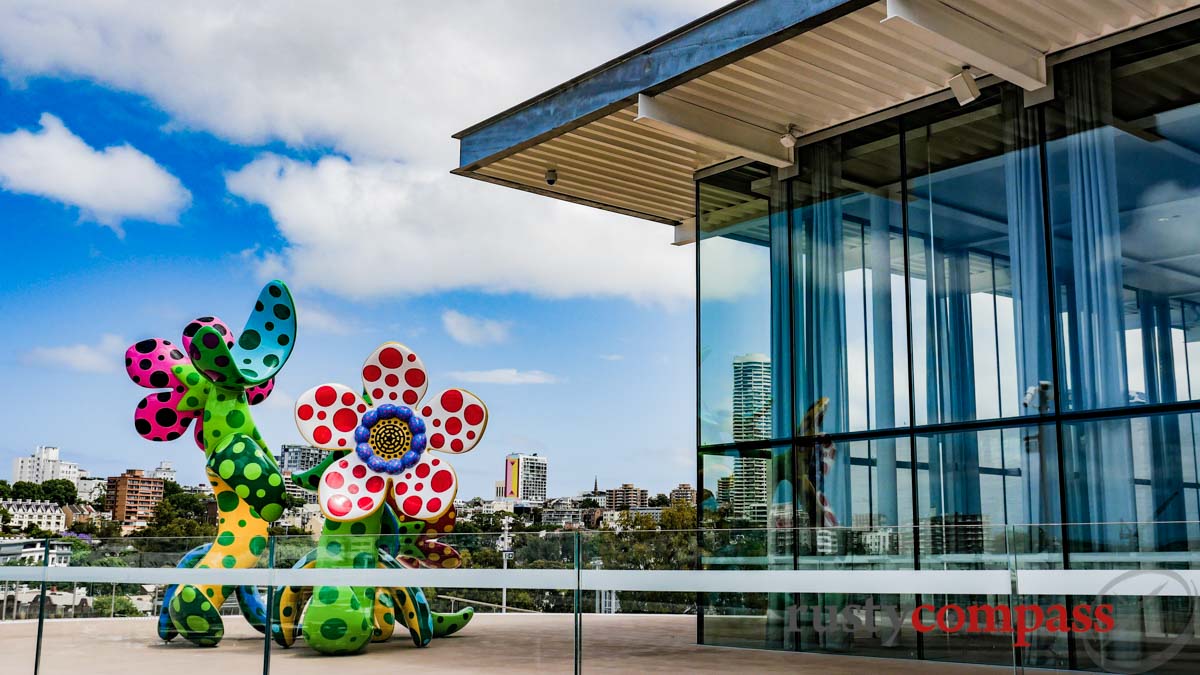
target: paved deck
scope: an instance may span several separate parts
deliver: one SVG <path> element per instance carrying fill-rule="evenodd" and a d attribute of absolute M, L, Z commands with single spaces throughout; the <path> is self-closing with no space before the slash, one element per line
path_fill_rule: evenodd
<path fill-rule="evenodd" d="M 627 615 L 585 616 L 583 653 L 585 673 L 815 673 L 835 675 L 864 673 L 977 674 L 995 675 L 1008 669 L 957 664 L 805 654 L 701 646 L 695 645 L 695 618 L 687 615 Z M 352 667 L 353 672 L 389 672 L 398 667 L 419 669 L 407 672 L 569 673 L 573 671 L 574 635 L 571 615 L 480 615 L 460 634 L 435 641 L 426 649 L 416 649 L 406 637 L 370 646 L 364 654 L 343 658 L 324 657 L 301 645 L 288 650 L 272 646 L 271 675 L 328 675 Z M 179 640 L 166 644 L 154 638 L 154 622 L 149 619 L 50 620 L 45 623 L 41 673 L 47 675 L 154 673 L 160 675 L 241 675 L 261 672 L 264 640 L 238 617 L 227 617 L 227 638 L 215 649 L 198 648 Z M 13 674 L 32 673 L 37 622 L 0 622 L 0 672 Z"/>

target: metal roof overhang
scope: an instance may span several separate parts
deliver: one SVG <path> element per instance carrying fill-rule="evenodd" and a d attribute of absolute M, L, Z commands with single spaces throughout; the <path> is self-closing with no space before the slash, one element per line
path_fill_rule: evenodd
<path fill-rule="evenodd" d="M 547 92 L 454 135 L 460 142 L 460 166 L 452 173 L 676 226 L 694 217 L 694 172 L 744 156 L 785 167 L 792 156 L 777 141 L 791 127 L 800 129 L 800 145 L 825 136 L 849 123 L 950 96 L 948 82 L 968 64 L 984 84 L 1003 78 L 1037 94 L 1048 65 L 1115 33 L 1156 29 L 1200 17 L 1200 0 L 743 0 L 727 6 Z M 558 171 L 555 186 L 545 184 L 546 169 Z"/>

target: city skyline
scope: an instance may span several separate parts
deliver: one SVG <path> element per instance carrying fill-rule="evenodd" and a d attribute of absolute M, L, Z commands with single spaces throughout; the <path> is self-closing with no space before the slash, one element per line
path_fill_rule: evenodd
<path fill-rule="evenodd" d="M 29 458 L 44 449 L 54 450 L 55 461 L 73 465 L 81 479 L 104 481 L 108 478 L 119 476 L 129 469 L 144 470 L 148 476 L 171 480 L 183 486 L 207 483 L 204 479 L 195 482 L 178 477 L 178 469 L 175 460 L 163 459 L 143 461 L 146 466 L 126 467 L 112 473 L 92 471 L 80 463 L 58 458 L 63 455 L 61 446 L 37 445 L 31 456 L 18 455 L 8 464 L 12 467 L 6 479 L 10 484 L 18 481 L 16 471 L 17 461 Z M 311 458 L 326 451 L 299 443 L 283 445 L 273 450 L 283 472 L 287 474 L 309 469 L 316 465 Z M 592 476 L 591 487 L 587 485 L 550 490 L 548 479 L 544 497 L 548 499 L 572 496 L 589 492 L 597 488 L 603 491 L 619 490 L 624 485 L 631 484 L 630 480 L 622 479 L 608 487 L 598 487 L 601 483 L 598 474 Z M 693 486 L 691 480 L 674 483 L 668 486 L 647 488 L 651 496 L 668 495 L 682 485 Z M 494 491 L 485 490 L 478 494 L 465 495 L 461 489 L 456 499 L 469 500 L 477 497 L 486 500 L 493 498 Z M 541 459 L 550 460 L 549 456 L 542 453 L 531 453 L 507 452 L 504 459 L 516 455 L 539 455 Z M 640 478 L 631 482 L 641 488 L 645 483 Z M 289 462 L 289 455 L 304 457 Z M 544 475 L 551 476 L 553 472 L 543 468 Z M 45 479 L 61 477 L 57 475 L 52 475 Z"/>

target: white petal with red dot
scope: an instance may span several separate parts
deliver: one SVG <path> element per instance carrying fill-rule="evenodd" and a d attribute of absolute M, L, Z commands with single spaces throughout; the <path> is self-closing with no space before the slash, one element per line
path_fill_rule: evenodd
<path fill-rule="evenodd" d="M 368 393 L 375 405 L 386 403 L 415 407 L 424 395 L 428 385 L 426 369 L 417 355 L 404 345 L 394 342 L 381 344 L 367 359 L 362 370 L 364 390 Z"/>
<path fill-rule="evenodd" d="M 351 452 L 343 458 L 332 463 L 323 474 L 318 485 L 318 504 L 326 517 L 338 521 L 351 521 L 363 518 L 377 511 L 389 495 L 388 475 L 374 473 L 355 453 Z"/>
<path fill-rule="evenodd" d="M 452 388 L 426 401 L 418 412 L 425 419 L 428 447 L 433 450 L 454 453 L 465 453 L 474 448 L 481 438 L 485 430 L 487 422 L 487 409 L 481 400 L 469 391 L 462 389 Z"/>
<path fill-rule="evenodd" d="M 350 450 L 355 448 L 354 433 L 361 415 L 368 410 L 365 402 L 349 387 L 339 384 L 323 384 L 308 390 L 296 400 L 295 417 L 299 431 L 311 444 L 323 448 Z"/>
<path fill-rule="evenodd" d="M 393 502 L 397 510 L 407 517 L 425 520 L 432 520 L 439 517 L 452 507 L 457 490 L 457 477 L 449 463 L 440 458 L 429 453 L 423 453 L 420 461 L 414 466 L 402 473 L 393 477 Z"/>

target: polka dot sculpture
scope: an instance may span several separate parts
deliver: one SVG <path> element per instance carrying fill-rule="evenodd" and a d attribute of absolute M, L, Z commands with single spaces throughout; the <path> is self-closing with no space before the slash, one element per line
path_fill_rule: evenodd
<path fill-rule="evenodd" d="M 126 350 L 126 371 L 135 384 L 160 391 L 144 397 L 133 414 L 137 433 L 151 441 L 169 441 L 180 437 L 194 424 L 195 441 L 205 453 L 206 474 L 214 490 L 219 513 L 219 529 L 215 541 L 184 556 L 179 567 L 216 568 L 245 568 L 258 566 L 268 541 L 268 524 L 283 515 L 285 494 L 282 473 L 251 418 L 250 406 L 264 401 L 271 392 L 274 378 L 290 354 L 296 335 L 295 307 L 287 287 L 280 280 L 265 284 L 239 338 L 225 323 L 214 317 L 202 317 L 186 325 L 179 346 L 165 339 L 144 339 Z M 180 635 L 197 645 L 212 646 L 219 643 L 225 631 L 219 610 L 234 586 L 170 586 L 164 599 L 166 619 L 160 621 L 159 634 L 165 641 Z M 259 630 L 264 631 L 267 609 L 253 588 L 236 589 L 244 616 Z"/>
<path fill-rule="evenodd" d="M 455 568 L 461 564 L 461 555 L 436 537 L 454 530 L 457 476 L 446 455 L 466 453 L 478 445 L 487 425 L 487 409 L 480 399 L 464 389 L 452 388 L 426 400 L 427 370 L 419 357 L 407 347 L 395 342 L 382 344 L 368 358 L 362 369 L 362 395 L 344 384 L 322 384 L 307 391 L 296 401 L 295 416 L 300 433 L 313 445 L 332 450 L 320 466 L 292 478 L 300 485 L 318 493 L 318 503 L 326 518 L 316 552 L 298 562 L 296 567 L 339 568 L 416 567 Z M 471 607 L 452 614 L 432 613 L 421 588 L 375 588 L 329 586 L 310 589 L 280 588 L 274 596 L 280 600 L 272 609 L 272 634 L 277 643 L 289 647 L 300 635 L 318 652 L 343 655 L 363 650 L 368 643 L 390 639 L 397 619 L 405 624 L 416 646 L 427 646 L 431 639 L 459 631 L 474 616 Z"/>

